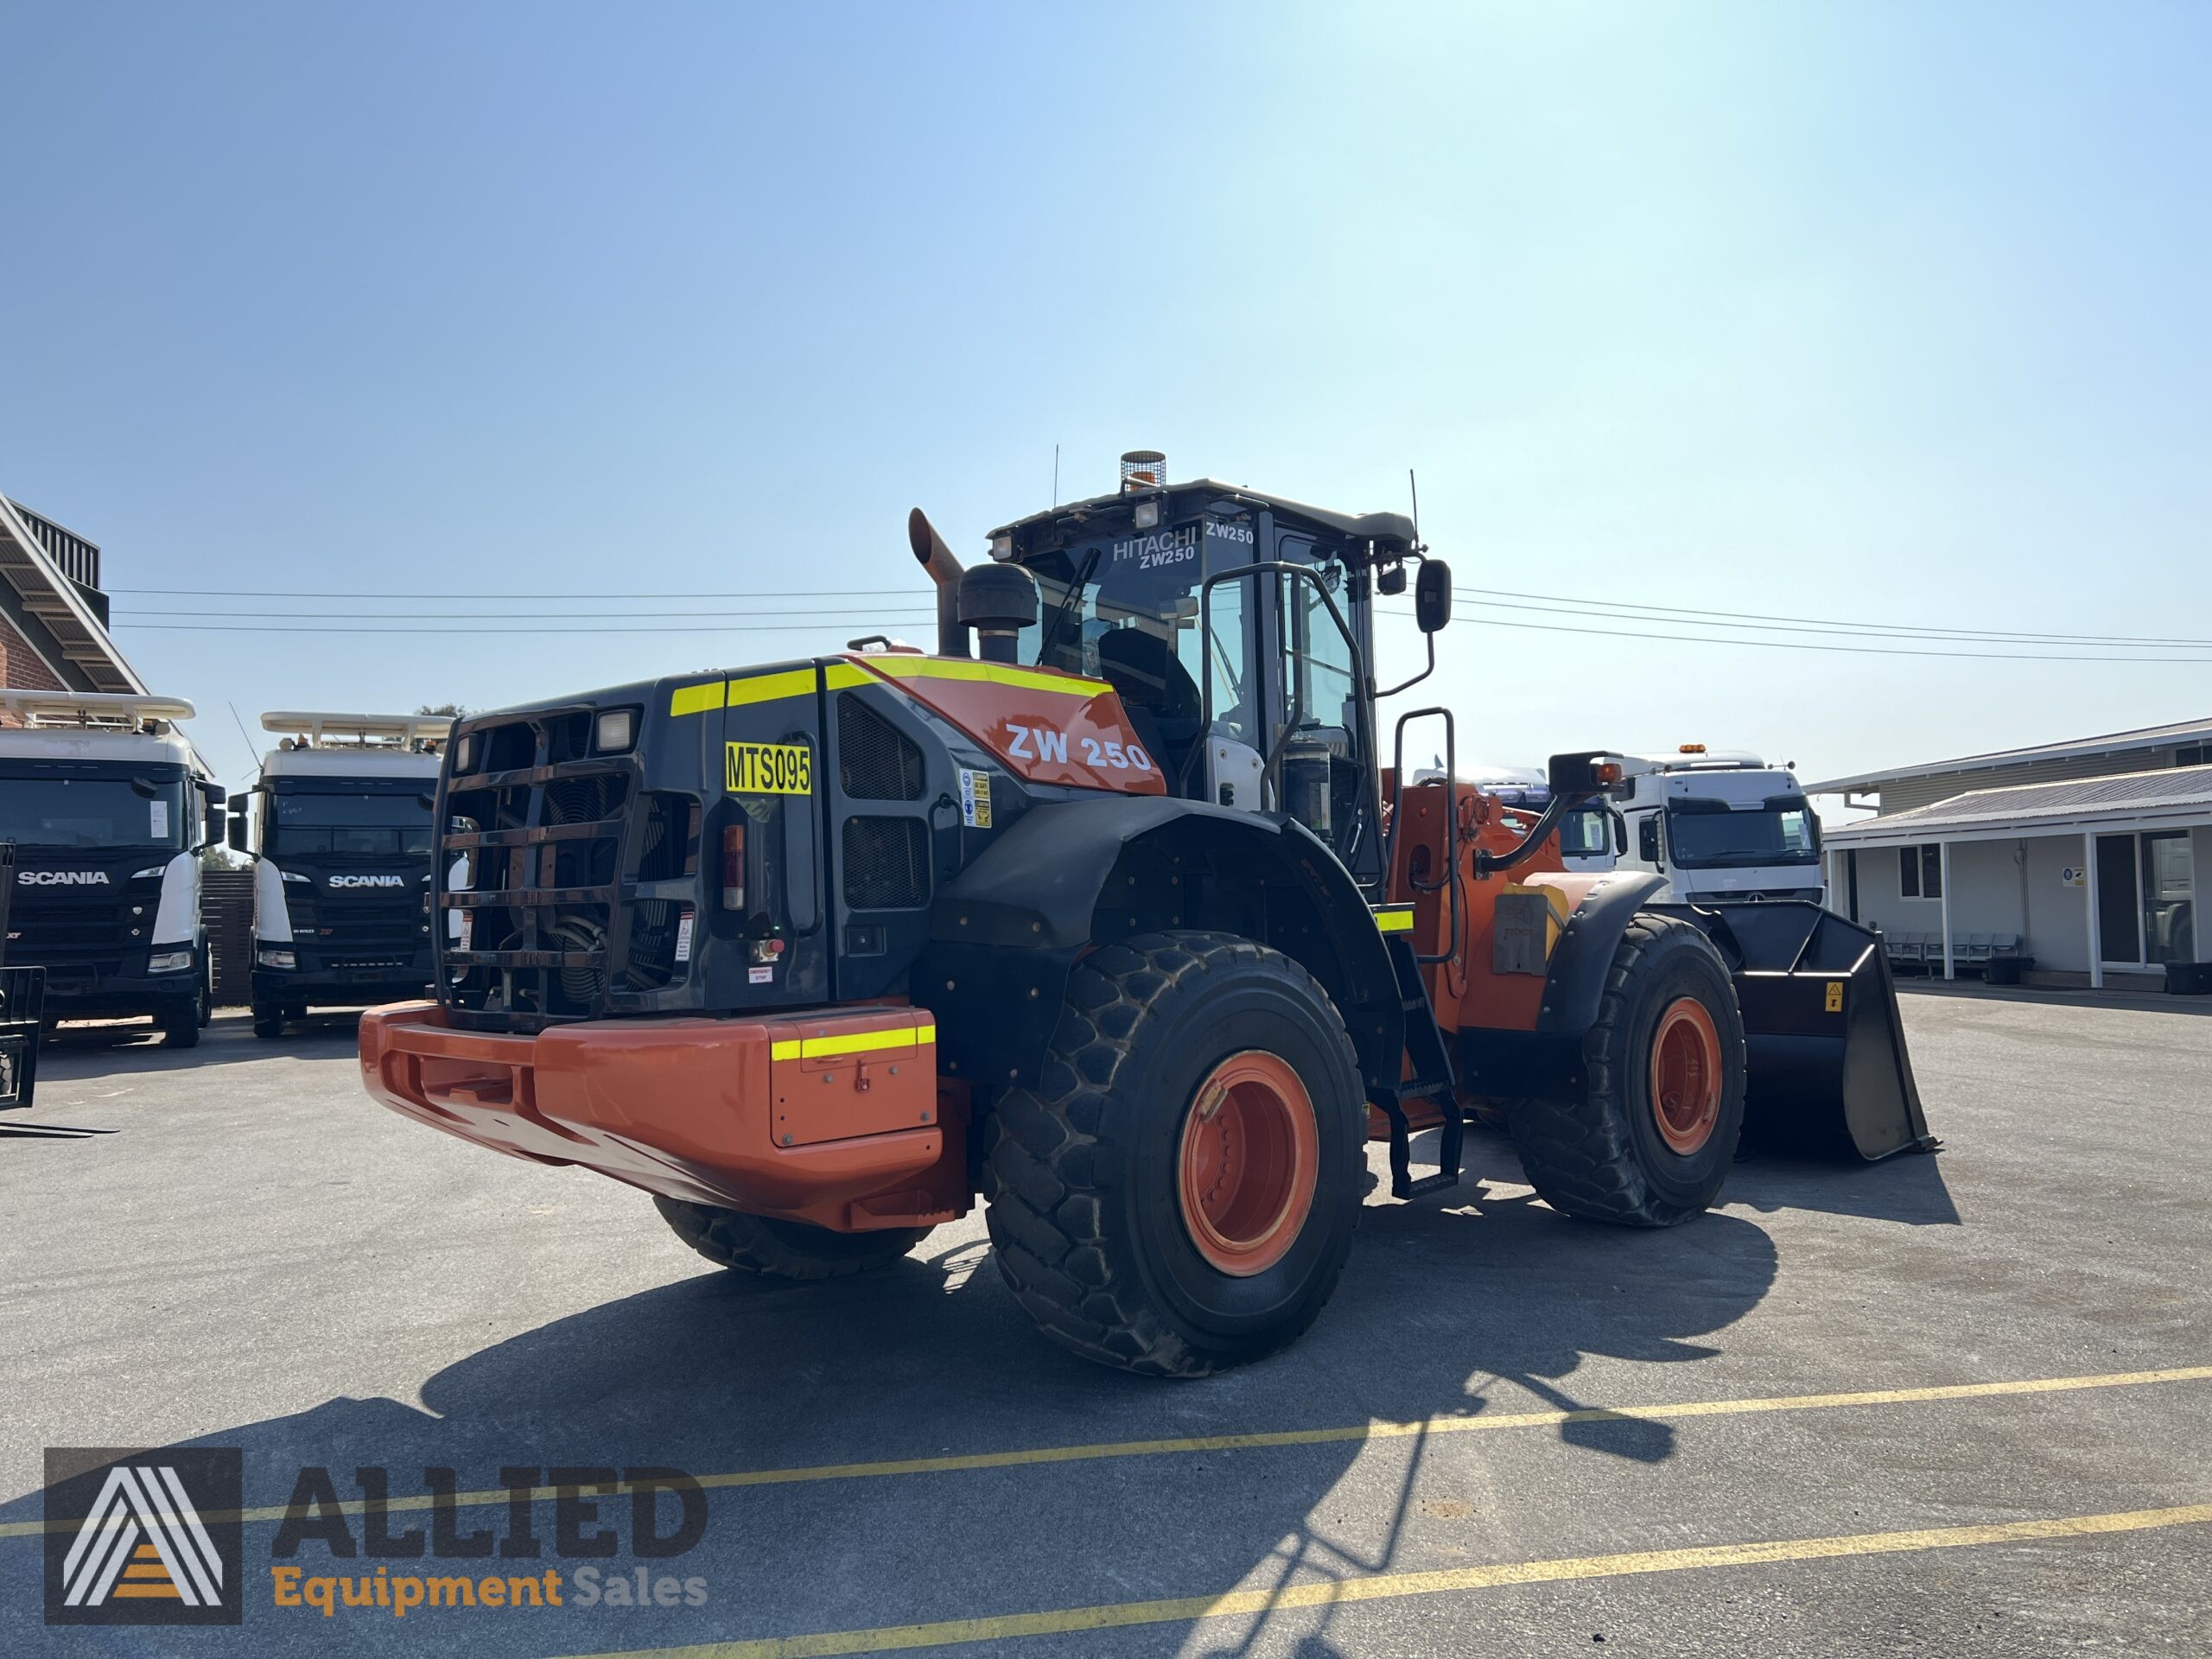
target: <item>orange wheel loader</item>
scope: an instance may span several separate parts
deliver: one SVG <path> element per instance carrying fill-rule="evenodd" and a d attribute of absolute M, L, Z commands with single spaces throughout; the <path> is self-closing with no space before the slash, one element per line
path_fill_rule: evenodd
<path fill-rule="evenodd" d="M 1651 875 L 1564 874 L 1554 834 L 1563 814 L 1606 804 L 1622 768 L 1603 751 L 1555 757 L 1544 811 L 1516 813 L 1454 779 L 1409 780 L 1402 751 L 1421 721 L 1453 753 L 1452 718 L 1438 708 L 1397 714 L 1383 747 L 1373 680 L 1376 601 L 1413 588 L 1432 671 L 1451 578 L 1401 514 L 1339 514 L 1209 480 L 1168 486 L 1156 455 L 1135 455 L 1119 492 L 1025 518 L 991 534 L 989 560 L 965 570 L 917 511 L 909 539 L 939 592 L 933 654 L 876 637 L 834 657 L 666 678 L 471 716 L 456 726 L 438 790 L 438 999 L 372 1010 L 359 1029 L 366 1087 L 397 1112 L 512 1157 L 591 1168 L 645 1191 L 684 1242 L 730 1269 L 810 1280 L 884 1264 L 981 1198 L 1004 1281 L 1048 1336 L 1089 1359 L 1160 1376 L 1195 1376 L 1279 1350 L 1313 1322 L 1338 1282 L 1369 1185 L 1364 1144 L 1386 1140 L 1398 1199 L 1453 1186 L 1468 1115 L 1502 1123 L 1540 1195 L 1567 1214 L 1647 1227 L 1694 1217 L 1719 1193 L 1741 1135 L 1872 1157 L 1929 1144 L 1878 941 L 1810 904 L 1672 906 Z M 1437 1128 L 1437 1166 L 1416 1174 L 1411 1138 Z"/>

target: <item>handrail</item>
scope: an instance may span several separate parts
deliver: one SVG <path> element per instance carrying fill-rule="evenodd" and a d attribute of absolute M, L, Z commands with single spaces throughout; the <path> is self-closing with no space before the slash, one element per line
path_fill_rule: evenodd
<path fill-rule="evenodd" d="M 1440 881 L 1423 882 L 1408 872 L 1408 885 L 1415 892 L 1448 891 L 1451 925 L 1446 950 L 1435 954 L 1415 952 L 1416 962 L 1429 965 L 1452 961 L 1459 952 L 1462 920 L 1462 887 L 1459 854 L 1459 808 L 1456 795 L 1456 722 L 1450 709 L 1440 705 L 1408 711 L 1399 717 L 1394 728 L 1392 806 L 1390 826 L 1384 849 L 1384 877 L 1386 884 L 1395 868 L 1395 853 L 1403 831 L 1402 798 L 1405 786 L 1404 733 L 1408 722 L 1427 716 L 1441 716 L 1446 728 L 1446 875 Z"/>

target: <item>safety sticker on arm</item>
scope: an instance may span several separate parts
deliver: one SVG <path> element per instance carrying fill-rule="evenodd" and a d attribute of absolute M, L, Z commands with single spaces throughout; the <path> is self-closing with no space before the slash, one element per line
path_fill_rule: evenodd
<path fill-rule="evenodd" d="M 811 793 L 810 752 L 805 745 L 775 745 L 731 741 L 726 744 L 726 791 L 735 794 L 808 795 Z"/>

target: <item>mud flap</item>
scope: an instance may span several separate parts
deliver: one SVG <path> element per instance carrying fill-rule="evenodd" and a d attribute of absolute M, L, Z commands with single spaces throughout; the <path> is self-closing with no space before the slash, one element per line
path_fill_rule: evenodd
<path fill-rule="evenodd" d="M 1700 926 L 1731 966 L 1746 1033 L 1748 1066 L 1745 1141 L 1759 1150 L 1795 1155 L 1879 1160 L 1902 1151 L 1934 1149 L 1908 1056 L 1891 975 L 1878 934 L 1809 902 L 1646 906 Z"/>

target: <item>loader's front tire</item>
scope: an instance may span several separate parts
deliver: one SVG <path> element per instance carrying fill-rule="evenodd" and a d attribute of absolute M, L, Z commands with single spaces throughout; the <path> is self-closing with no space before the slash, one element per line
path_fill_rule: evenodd
<path fill-rule="evenodd" d="M 1719 1195 L 1734 1156 L 1743 1122 L 1746 1068 L 1744 1029 L 1732 979 L 1716 949 L 1696 926 L 1669 917 L 1640 913 L 1625 930 L 1608 973 L 1597 1020 L 1583 1041 L 1580 1090 L 1565 1097 L 1516 1101 L 1508 1110 L 1509 1127 L 1529 1181 L 1548 1205 L 1567 1214 L 1629 1225 L 1655 1227 L 1675 1224 L 1704 1211 Z"/>
<path fill-rule="evenodd" d="M 900 1258 L 931 1230 L 925 1228 L 893 1229 L 845 1234 L 793 1221 L 755 1216 L 734 1210 L 679 1201 L 656 1195 L 652 1200 L 664 1218 L 682 1240 L 705 1258 L 728 1269 L 795 1281 L 820 1281 L 883 1267 Z"/>
<path fill-rule="evenodd" d="M 1333 1290 L 1349 1251 L 1363 1194 L 1365 1095 L 1356 1055 L 1329 995 L 1302 968 L 1273 950 L 1231 935 L 1163 931 L 1100 949 L 1077 966 L 1037 1088 L 1009 1090 L 991 1111 L 983 1183 L 988 1229 L 1001 1271 L 1021 1305 L 1052 1339 L 1088 1359 L 1148 1375 L 1189 1377 L 1262 1357 L 1286 1345 L 1311 1325 Z"/>

